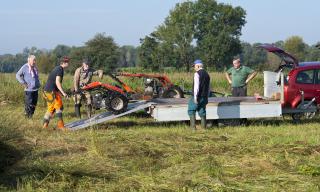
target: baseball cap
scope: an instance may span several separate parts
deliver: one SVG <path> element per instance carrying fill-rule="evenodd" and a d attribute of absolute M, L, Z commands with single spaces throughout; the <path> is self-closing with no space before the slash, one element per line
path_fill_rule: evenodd
<path fill-rule="evenodd" d="M 203 65 L 202 61 L 199 59 L 198 59 L 194 61 L 192 65 L 193 66 L 197 64 L 199 64 Z"/>

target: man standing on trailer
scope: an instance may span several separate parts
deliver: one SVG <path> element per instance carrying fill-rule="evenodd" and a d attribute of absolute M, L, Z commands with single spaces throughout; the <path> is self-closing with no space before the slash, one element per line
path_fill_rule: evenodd
<path fill-rule="evenodd" d="M 28 62 L 22 66 L 16 75 L 16 78 L 19 82 L 24 88 L 25 94 L 25 116 L 30 119 L 33 115 L 37 104 L 38 98 L 38 90 L 40 87 L 40 83 L 39 79 L 38 70 L 36 66 L 36 57 L 33 55 L 29 55 L 28 58 Z"/>
<path fill-rule="evenodd" d="M 242 66 L 240 61 L 240 57 L 235 57 L 233 60 L 233 67 L 230 68 L 225 74 L 226 78 L 228 81 L 232 88 L 232 96 L 236 97 L 247 96 L 247 85 L 249 82 L 251 80 L 256 76 L 257 72 L 250 68 L 245 66 Z M 231 75 L 231 79 L 230 77 Z"/>
<path fill-rule="evenodd" d="M 198 111 L 198 113 L 201 119 L 201 127 L 206 130 L 206 106 L 208 103 L 208 99 L 210 92 L 210 77 L 208 73 L 203 69 L 203 65 L 202 61 L 198 59 L 194 61 L 193 66 L 195 71 L 194 76 L 192 93 L 192 97 L 190 99 L 188 103 L 188 114 L 190 118 L 190 127 L 192 130 L 196 130 L 196 111 Z"/>
<path fill-rule="evenodd" d="M 75 113 L 77 117 L 81 118 L 80 108 L 81 104 L 82 97 L 84 96 L 86 99 L 87 116 L 90 118 L 92 114 L 92 101 L 91 96 L 89 92 L 78 93 L 81 88 L 86 85 L 92 82 L 92 78 L 95 74 L 96 75 L 101 79 L 103 75 L 103 71 L 101 70 L 97 70 L 90 68 L 90 62 L 89 60 L 85 58 L 82 62 L 82 66 L 76 69 L 74 76 L 74 90 L 77 94 L 74 95 L 75 109 Z"/>

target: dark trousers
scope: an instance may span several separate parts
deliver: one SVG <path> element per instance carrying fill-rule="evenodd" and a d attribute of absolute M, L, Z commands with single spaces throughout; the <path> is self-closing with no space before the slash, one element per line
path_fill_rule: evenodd
<path fill-rule="evenodd" d="M 38 98 L 38 91 L 25 91 L 25 115 L 29 118 L 31 118 L 33 115 L 37 104 Z"/>
<path fill-rule="evenodd" d="M 247 86 L 244 86 L 240 87 L 233 87 L 232 90 L 232 96 L 234 97 L 238 97 L 247 96 Z"/>

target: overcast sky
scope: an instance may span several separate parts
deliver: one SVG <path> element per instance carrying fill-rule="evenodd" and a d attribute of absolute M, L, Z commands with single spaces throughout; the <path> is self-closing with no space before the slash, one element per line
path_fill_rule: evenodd
<path fill-rule="evenodd" d="M 161 24 L 168 15 L 170 10 L 174 8 L 175 4 L 185 0 L 63 0 L 46 1 L 44 0 L 2 0 L 0 3 L 0 21 L 1 25 L 0 34 L 0 54 L 21 52 L 26 47 L 33 47 L 51 49 L 60 44 L 79 46 L 91 38 L 97 33 L 103 32 L 113 37 L 118 46 L 127 45 L 139 46 L 139 39 L 153 32 L 157 26 Z M 217 0 L 220 2 L 242 7 L 247 11 L 246 24 L 242 31 L 241 40 L 252 43 L 258 42 L 271 43 L 280 40 L 284 40 L 289 37 L 295 35 L 301 36 L 305 42 L 311 45 L 320 41 L 319 35 L 320 19 L 317 15 L 320 4 L 320 0 L 308 0 L 308 1 L 296 0 Z"/>

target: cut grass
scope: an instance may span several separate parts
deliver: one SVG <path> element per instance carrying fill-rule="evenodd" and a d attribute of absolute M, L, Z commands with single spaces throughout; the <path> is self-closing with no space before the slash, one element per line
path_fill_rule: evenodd
<path fill-rule="evenodd" d="M 0 100 L 6 102 L 1 105 L 0 122 L 0 190 L 5 191 L 130 191 L 320 191 L 320 185 L 320 136 L 319 117 L 312 121 L 294 124 L 290 121 L 279 119 L 253 120 L 248 126 L 213 128 L 206 131 L 191 132 L 185 123 L 158 123 L 140 114 L 135 114 L 75 132 L 61 132 L 53 129 L 57 121 L 51 121 L 49 130 L 42 130 L 41 125 L 41 119 L 46 109 L 41 100 L 32 120 L 24 119 L 22 103 L 9 98 Z M 72 113 L 72 102 L 67 100 L 64 115 L 66 122 L 74 120 Z M 11 95 L 11 90 L 6 89 L 2 94 Z M 16 86 L 11 76 L 9 75 L 11 86 Z M 24 95 L 20 95 L 20 101 Z"/>

